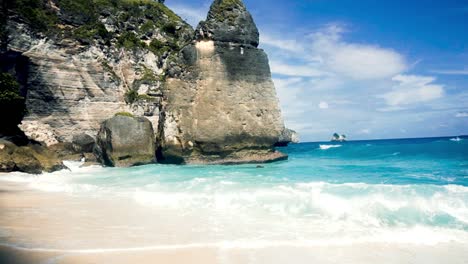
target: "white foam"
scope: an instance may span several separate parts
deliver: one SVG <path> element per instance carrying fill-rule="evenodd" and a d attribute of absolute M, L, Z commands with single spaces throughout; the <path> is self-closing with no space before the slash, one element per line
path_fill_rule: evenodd
<path fill-rule="evenodd" d="M 296 183 L 292 182 L 248 184 L 233 178 L 217 177 L 195 178 L 184 181 L 162 181 L 158 178 L 151 178 L 153 182 L 142 187 L 132 187 L 91 184 L 97 175 L 115 173 L 117 170 L 98 168 L 83 168 L 78 165 L 71 170 L 35 176 L 18 173 L 7 174 L 1 179 L 25 183 L 33 188 L 49 192 L 82 193 L 87 195 L 106 194 L 106 197 L 117 196 L 136 202 L 135 206 L 155 207 L 157 212 L 169 212 L 168 218 L 183 213 L 188 226 L 195 218 L 193 230 L 200 230 L 208 236 L 214 234 L 210 241 L 222 238 L 236 239 L 245 238 L 243 243 L 249 247 L 255 247 L 256 243 L 271 246 L 275 243 L 284 243 L 292 245 L 312 245 L 379 242 L 425 244 L 434 244 L 455 241 L 468 242 L 468 187 L 453 185 L 442 186 L 428 185 L 401 185 L 354 183 L 334 184 L 323 182 L 308 182 Z M 241 245 L 230 242 L 226 244 L 193 244 L 188 246 L 198 245 L 224 247 L 231 246 L 240 248 Z M 453 224 L 437 223 L 438 216 L 457 222 Z M 168 249 L 186 245 L 161 247 Z M 173 232 L 179 230 L 168 230 L 161 232 Z M 119 169 L 118 173 L 128 171 Z"/>
<path fill-rule="evenodd" d="M 334 148 L 338 148 L 342 146 L 343 145 L 319 145 L 319 148 L 322 150 L 326 150 Z"/>

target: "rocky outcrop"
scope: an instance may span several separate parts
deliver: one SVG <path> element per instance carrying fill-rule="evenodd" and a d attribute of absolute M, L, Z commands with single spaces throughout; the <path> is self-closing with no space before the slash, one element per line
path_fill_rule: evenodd
<path fill-rule="evenodd" d="M 73 150 L 77 153 L 89 153 L 93 152 L 95 146 L 95 142 L 94 138 L 87 134 L 80 134 L 75 136 L 74 135 L 72 142 Z"/>
<path fill-rule="evenodd" d="M 154 131 L 151 122 L 147 119 L 143 117 L 134 117 L 118 115 L 103 123 L 97 137 L 96 155 L 101 163 L 108 166 L 125 167 L 147 164 L 155 162 L 155 142 Z"/>
<path fill-rule="evenodd" d="M 250 13 L 247 10 L 241 0 L 215 0 L 210 9 L 206 21 L 201 21 L 196 30 L 196 40 L 212 40 L 216 42 L 233 43 L 240 45 L 250 45 L 257 48 L 259 44 L 259 32 Z"/>
<path fill-rule="evenodd" d="M 47 148 L 38 144 L 32 144 L 25 146 L 18 146 L 8 141 L 0 140 L 0 172 L 6 172 L 17 171 L 35 174 L 40 174 L 43 172 L 51 172 L 64 169 L 66 168 L 55 152 L 51 151 Z"/>
<path fill-rule="evenodd" d="M 264 51 L 257 48 L 259 40 L 258 31 L 251 16 L 241 1 L 216 0 L 211 7 L 207 20 L 201 23 L 197 29 L 194 43 L 185 47 L 173 67 L 179 66 L 182 70 L 174 74 L 169 73 L 164 91 L 166 101 L 164 105 L 164 120 L 160 127 L 160 160 L 168 162 L 214 164 L 223 163 L 267 162 L 286 158 L 286 156 L 274 151 L 273 146 L 278 140 L 284 127 L 274 85 L 272 81 L 267 56 Z"/>
<path fill-rule="evenodd" d="M 169 55 L 185 45 L 193 36 L 193 29 L 160 2 L 151 2 L 109 1 L 103 0 L 100 7 L 95 1 L 81 1 L 69 7 L 65 1 L 43 1 L 48 3 L 39 5 L 34 11 L 58 23 L 39 28 L 30 21 L 35 17 L 22 16 L 20 7 L 13 6 L 7 14 L 9 18 L 6 24 L 6 30 L 9 34 L 7 46 L 8 61 L 2 59 L 0 68 L 22 80 L 22 88 L 25 92 L 27 113 L 20 127 L 30 139 L 42 142 L 49 146 L 63 142 L 72 142 L 73 137 L 83 134 L 96 136 L 102 122 L 118 112 L 130 112 L 139 116 L 146 116 L 157 128 L 159 121 L 162 94 L 161 88 Z"/>
<path fill-rule="evenodd" d="M 159 1 L 86 1 L 52 1 L 40 1 L 34 11 L 37 17 L 23 12 L 29 8 L 9 7 L 2 17 L 8 18 L 2 25 L 1 32 L 8 32 L 7 40 L 2 36 L 0 45 L 9 59 L 0 62 L 1 69 L 17 77 L 25 96 L 27 112 L 19 128 L 32 140 L 41 142 L 55 150 L 64 158 L 88 157 L 94 140 L 98 146 L 98 159 L 109 166 L 128 166 L 153 162 L 155 155 L 160 162 L 175 163 L 231 164 L 253 162 L 267 162 L 285 159 L 284 155 L 274 149 L 284 129 L 283 122 L 265 51 L 258 49 L 259 33 L 251 15 L 241 0 L 215 0 L 205 21 L 201 22 L 195 31 Z M 127 126 L 138 127 L 134 120 L 148 120 L 154 128 L 152 140 L 156 140 L 156 149 L 150 158 L 150 149 L 143 148 L 141 153 L 130 147 L 125 138 L 130 136 Z M 139 118 L 123 121 L 122 117 L 111 118 L 118 112 L 128 112 Z M 144 142 L 148 143 L 149 137 L 145 127 Z M 121 134 L 116 141 L 108 136 Z M 127 141 L 141 147 L 141 142 Z M 140 125 L 148 123 L 137 121 Z"/>
<path fill-rule="evenodd" d="M 299 143 L 300 141 L 299 134 L 295 131 L 291 129 L 285 128 L 282 132 L 280 136 L 279 140 L 276 144 L 276 146 L 280 146 L 282 147 L 286 146 L 290 143 Z"/>

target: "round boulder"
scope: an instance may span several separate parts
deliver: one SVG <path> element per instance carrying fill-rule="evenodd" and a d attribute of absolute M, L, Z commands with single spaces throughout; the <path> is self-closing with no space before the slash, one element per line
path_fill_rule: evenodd
<path fill-rule="evenodd" d="M 150 121 L 143 117 L 136 117 L 117 115 L 103 122 L 97 137 L 95 153 L 99 161 L 106 166 L 117 167 L 126 167 L 155 163 L 155 137 L 153 127 Z"/>

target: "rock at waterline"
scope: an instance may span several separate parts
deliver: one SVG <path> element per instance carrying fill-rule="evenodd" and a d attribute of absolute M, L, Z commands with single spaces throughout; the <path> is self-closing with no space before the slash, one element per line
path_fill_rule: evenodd
<path fill-rule="evenodd" d="M 87 134 L 80 134 L 74 136 L 72 142 L 73 150 L 78 153 L 92 153 L 95 145 L 95 141 L 94 138 Z"/>
<path fill-rule="evenodd" d="M 18 146 L 6 140 L 0 140 L 0 158 L 0 172 L 8 172 L 17 171 L 34 174 L 40 174 L 43 172 L 51 172 L 64 169 L 66 168 L 56 153 L 41 145 L 37 144 L 31 144 L 24 146 Z"/>
<path fill-rule="evenodd" d="M 158 139 L 161 145 L 158 161 L 165 163 L 216 164 L 263 163 L 287 159 L 287 155 L 274 150 L 274 146 L 279 141 L 284 125 L 274 85 L 272 81 L 268 58 L 264 51 L 257 48 L 259 43 L 259 33 L 251 15 L 241 0 L 215 0 L 211 6 L 207 19 L 201 22 L 196 30 L 194 42 L 184 47 L 174 62 L 183 70 L 175 75 L 169 72 L 163 91 L 166 101 Z"/>
<path fill-rule="evenodd" d="M 153 127 L 150 121 L 143 117 L 115 116 L 103 122 L 97 137 L 97 141 L 95 153 L 99 161 L 107 166 L 118 167 L 127 167 L 139 165 L 148 164 L 155 162 L 155 139 Z"/>

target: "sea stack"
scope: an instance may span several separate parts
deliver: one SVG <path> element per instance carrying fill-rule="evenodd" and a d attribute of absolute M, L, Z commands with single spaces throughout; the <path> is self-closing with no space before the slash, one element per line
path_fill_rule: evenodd
<path fill-rule="evenodd" d="M 259 33 L 251 15 L 241 0 L 215 0 L 211 7 L 206 21 L 202 21 L 196 29 L 193 43 L 185 47 L 174 61 L 172 69 L 179 70 L 169 70 L 164 92 L 166 99 L 159 136 L 160 145 L 158 159 L 163 162 L 175 163 L 230 164 L 277 161 L 288 157 L 274 150 L 274 145 L 278 142 L 284 126 L 274 85 L 272 81 L 267 54 L 262 50 L 257 48 L 259 44 Z"/>

